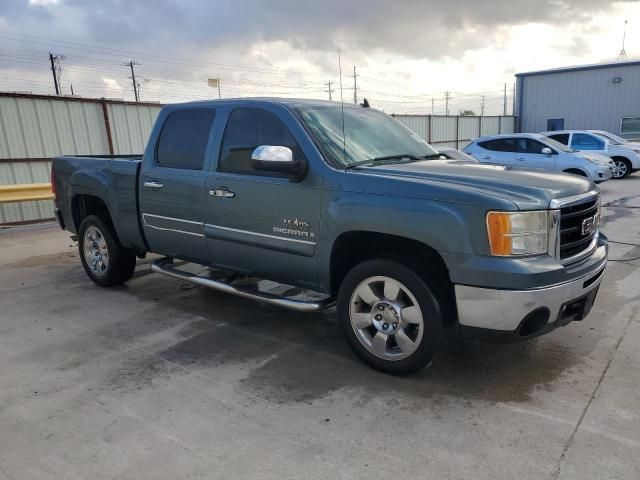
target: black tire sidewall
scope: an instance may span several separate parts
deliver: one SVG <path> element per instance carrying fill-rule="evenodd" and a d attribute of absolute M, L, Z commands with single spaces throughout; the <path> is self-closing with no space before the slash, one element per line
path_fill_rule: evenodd
<path fill-rule="evenodd" d="M 135 254 L 131 251 L 121 246 L 111 225 L 101 218 L 94 215 L 89 215 L 82 222 L 79 228 L 78 240 L 79 254 L 84 270 L 91 280 L 98 285 L 106 287 L 121 284 L 127 280 L 132 276 L 135 265 Z M 87 263 L 84 254 L 84 246 L 85 232 L 90 226 L 94 226 L 99 230 L 106 242 L 109 258 L 108 266 L 104 274 L 99 276 L 92 272 Z"/>
<path fill-rule="evenodd" d="M 426 282 L 418 273 L 408 266 L 393 260 L 383 259 L 375 259 L 363 262 L 352 269 L 345 277 L 340 287 L 337 300 L 337 315 L 340 326 L 351 348 L 358 357 L 370 366 L 386 373 L 397 375 L 405 375 L 413 373 L 429 366 L 443 346 L 445 338 L 445 331 L 441 306 L 438 299 Z M 353 291 L 364 279 L 380 275 L 389 277 L 398 281 L 408 288 L 416 299 L 422 312 L 423 317 L 424 329 L 421 342 L 417 350 L 410 356 L 404 359 L 396 361 L 385 360 L 370 353 L 360 342 L 351 324 L 350 317 L 350 304 Z"/>

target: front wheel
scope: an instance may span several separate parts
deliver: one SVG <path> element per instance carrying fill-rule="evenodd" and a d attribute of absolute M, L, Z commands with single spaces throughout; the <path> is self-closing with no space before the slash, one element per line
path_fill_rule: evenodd
<path fill-rule="evenodd" d="M 632 168 L 631 164 L 627 159 L 621 158 L 614 158 L 613 161 L 614 163 L 613 178 L 617 179 L 621 179 L 627 177 L 631 172 Z"/>
<path fill-rule="evenodd" d="M 429 365 L 441 349 L 445 336 L 442 310 L 438 299 L 422 277 L 404 264 L 390 260 L 381 259 L 365 261 L 353 268 L 346 276 L 340 288 L 337 304 L 338 320 L 351 348 L 364 362 L 377 369 L 392 374 L 401 375 L 413 373 Z"/>
<path fill-rule="evenodd" d="M 89 215 L 82 222 L 79 229 L 79 252 L 82 264 L 88 277 L 98 285 L 107 287 L 124 283 L 132 277 L 135 268 L 136 258 L 135 252 L 122 246 L 119 241 L 115 232 L 109 223 L 96 215 Z"/>

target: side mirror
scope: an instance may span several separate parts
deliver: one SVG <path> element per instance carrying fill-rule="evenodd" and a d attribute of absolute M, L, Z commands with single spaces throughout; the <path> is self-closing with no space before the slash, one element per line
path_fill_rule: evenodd
<path fill-rule="evenodd" d="M 252 165 L 255 170 L 262 171 L 284 173 L 291 175 L 294 179 L 301 180 L 305 170 L 305 162 L 301 161 L 297 161 L 293 159 L 293 153 L 290 148 L 283 146 L 262 145 L 253 150 L 251 157 Z"/>
<path fill-rule="evenodd" d="M 548 147 L 544 147 L 541 151 L 542 154 L 549 156 L 553 154 L 553 150 L 552 149 Z"/>

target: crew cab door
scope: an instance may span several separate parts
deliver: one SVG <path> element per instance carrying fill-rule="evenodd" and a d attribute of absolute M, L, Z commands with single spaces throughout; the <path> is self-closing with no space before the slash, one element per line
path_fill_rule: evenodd
<path fill-rule="evenodd" d="M 195 109 L 181 109 L 168 113 L 158 135 L 151 139 L 145 155 L 139 181 L 139 202 L 142 227 L 149 247 L 153 252 L 205 264 L 208 260 L 208 252 L 204 236 L 203 200 L 205 187 L 205 179 L 203 168 L 206 158 L 210 158 L 210 139 L 216 111 L 207 107 Z"/>
<path fill-rule="evenodd" d="M 534 169 L 550 171 L 555 171 L 555 161 L 558 153 L 551 149 L 551 154 L 542 153 L 544 148 L 551 148 L 546 145 L 532 138 L 516 138 L 516 145 L 517 149 L 516 154 L 516 160 L 515 164 L 520 168 Z"/>
<path fill-rule="evenodd" d="M 205 233 L 212 264 L 217 266 L 299 286 L 313 288 L 317 286 L 317 247 L 320 218 L 321 190 L 321 177 L 311 169 L 302 181 L 294 183 L 286 175 L 253 170 L 251 159 L 253 149 L 262 145 L 285 146 L 293 150 L 294 160 L 306 160 L 304 152 L 292 132 L 301 135 L 302 129 L 284 107 L 239 107 L 229 109 L 227 122 L 220 144 L 216 169 L 209 174 L 206 181 L 205 210 Z"/>

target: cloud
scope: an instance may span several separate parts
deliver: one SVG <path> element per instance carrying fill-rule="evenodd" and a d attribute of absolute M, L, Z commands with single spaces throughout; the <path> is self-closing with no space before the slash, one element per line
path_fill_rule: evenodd
<path fill-rule="evenodd" d="M 356 52 L 378 50 L 414 58 L 436 58 L 460 56 L 465 51 L 483 48 L 492 42 L 496 31 L 503 27 L 535 22 L 553 24 L 585 21 L 596 12 L 610 7 L 610 3 L 599 0 L 488 0 L 404 0 L 391 2 L 386 0 L 328 0 L 311 2 L 296 0 L 220 0 L 213 2 L 205 0 L 180 1 L 168 0 L 127 1 L 121 0 L 62 0 L 57 3 L 42 2 L 37 7 L 54 15 L 58 12 L 73 10 L 83 19 L 82 24 L 64 25 L 68 28 L 84 31 L 91 41 L 130 47 L 156 45 L 158 49 L 172 50 L 189 46 L 196 48 L 247 48 L 255 43 L 285 41 L 298 51 L 323 52 L 341 48 Z M 28 1 L 0 1 L 0 16 L 9 17 L 35 11 Z M 65 24 L 64 16 L 56 16 L 56 23 Z"/>

